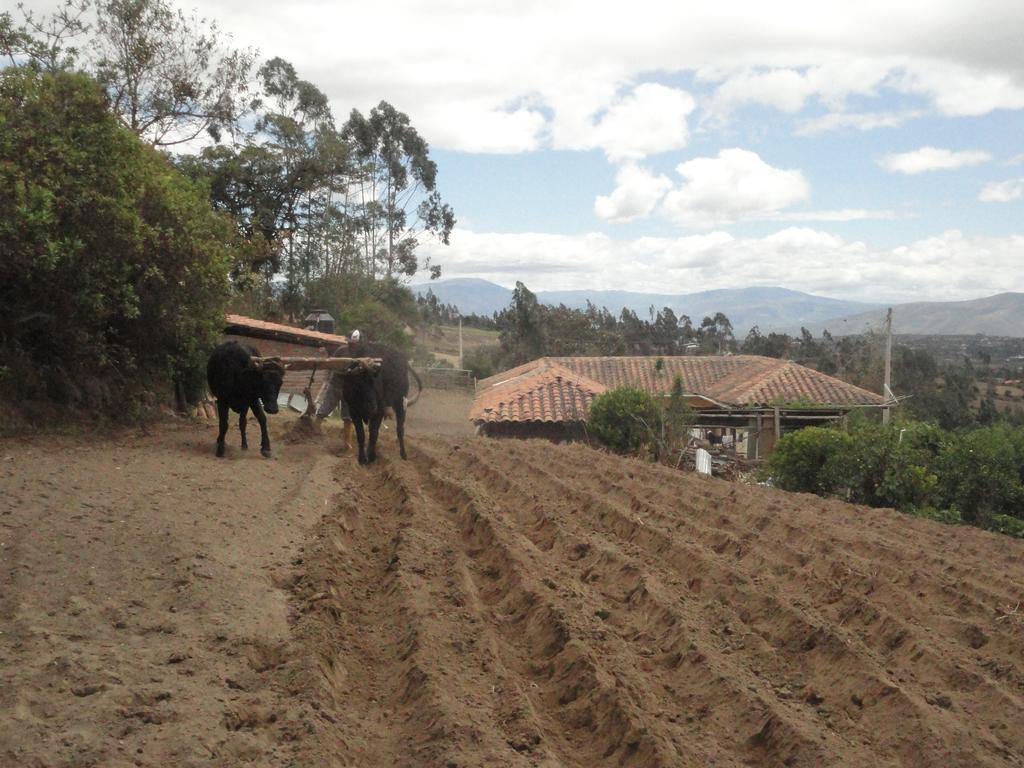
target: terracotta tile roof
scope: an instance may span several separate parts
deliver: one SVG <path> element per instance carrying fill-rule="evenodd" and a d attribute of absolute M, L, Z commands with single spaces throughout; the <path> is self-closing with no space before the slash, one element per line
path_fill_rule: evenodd
<path fill-rule="evenodd" d="M 259 338 L 272 338 L 292 341 L 299 344 L 317 347 L 325 347 L 330 350 L 347 343 L 348 339 L 344 336 L 313 331 L 282 324 L 258 320 L 244 316 L 232 314 L 227 314 L 225 322 L 225 331 L 239 335 L 249 335 Z"/>
<path fill-rule="evenodd" d="M 676 377 L 681 378 L 685 393 L 709 401 L 708 406 L 732 409 L 767 407 L 782 404 L 811 408 L 827 406 L 842 407 L 883 404 L 881 396 L 793 362 L 758 356 L 738 355 L 734 356 L 708 356 L 662 357 L 661 371 L 656 366 L 656 357 L 569 357 L 543 358 L 480 381 L 470 416 L 472 421 L 564 421 L 587 420 L 593 396 L 622 385 L 635 386 L 657 395 L 668 395 Z"/>
<path fill-rule="evenodd" d="M 474 401 L 470 417 L 473 421 L 537 421 L 546 422 L 585 421 L 589 414 L 589 408 L 595 396 L 606 391 L 607 387 L 554 362 L 551 358 L 543 358 L 530 364 L 516 368 L 485 380 L 488 384 L 486 390 L 481 387 Z"/>

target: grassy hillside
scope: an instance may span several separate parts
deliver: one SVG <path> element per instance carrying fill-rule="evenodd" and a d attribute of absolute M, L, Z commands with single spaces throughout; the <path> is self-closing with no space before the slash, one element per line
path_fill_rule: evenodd
<path fill-rule="evenodd" d="M 457 326 L 438 326 L 419 333 L 416 340 L 417 344 L 438 357 L 449 362 L 454 366 L 458 366 L 459 343 L 459 330 Z M 485 346 L 497 346 L 499 342 L 499 332 L 493 331 L 463 327 L 463 351 L 466 356 L 472 351 Z"/>

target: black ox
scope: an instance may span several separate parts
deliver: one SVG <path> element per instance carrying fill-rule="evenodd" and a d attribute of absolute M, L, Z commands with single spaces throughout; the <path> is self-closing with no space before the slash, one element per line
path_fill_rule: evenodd
<path fill-rule="evenodd" d="M 380 426 L 387 410 L 394 412 L 401 459 L 407 458 L 404 442 L 404 432 L 406 408 L 414 404 L 422 391 L 422 384 L 403 353 L 382 345 L 373 343 L 362 345 L 358 352 L 362 356 L 383 359 L 379 370 L 373 374 L 368 371 L 352 372 L 345 376 L 342 383 L 342 394 L 353 422 L 358 442 L 358 460 L 360 464 L 368 464 L 376 460 L 376 447 Z M 416 396 L 411 402 L 406 400 L 410 388 L 408 375 L 411 371 L 419 389 Z M 369 445 L 366 446 L 364 423 L 369 425 Z"/>
<path fill-rule="evenodd" d="M 246 413 L 251 409 L 261 427 L 261 454 L 268 458 L 272 455 L 265 413 L 276 414 L 278 410 L 277 399 L 283 380 L 284 366 L 276 360 L 257 360 L 260 356 L 258 350 L 230 340 L 218 346 L 210 356 L 207 368 L 207 377 L 210 391 L 216 397 L 219 420 L 219 432 L 217 441 L 216 456 L 223 457 L 225 450 L 225 437 L 228 427 L 229 408 L 239 414 L 239 428 L 241 435 L 241 446 L 243 450 L 248 448 L 246 433 Z"/>

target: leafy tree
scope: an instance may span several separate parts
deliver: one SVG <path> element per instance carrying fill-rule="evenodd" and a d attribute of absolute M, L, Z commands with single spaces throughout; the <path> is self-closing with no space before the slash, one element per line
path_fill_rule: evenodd
<path fill-rule="evenodd" d="M 253 102 L 257 112 L 254 133 L 242 147 L 215 146 L 206 148 L 197 156 L 179 158 L 179 166 L 194 178 L 206 179 L 214 207 L 231 214 L 247 247 L 234 272 L 237 280 L 247 271 L 260 273 L 267 281 L 283 271 L 286 279 L 281 298 L 288 310 L 300 311 L 310 281 L 357 271 L 354 261 L 353 225 L 340 205 L 349 170 L 348 149 L 335 129 L 327 98 L 314 84 L 300 78 L 292 64 L 277 57 L 260 66 L 261 97 Z"/>
<path fill-rule="evenodd" d="M 358 327 L 365 340 L 381 342 L 400 349 L 411 349 L 412 338 L 406 329 L 417 323 L 418 311 L 412 292 L 395 280 L 375 280 L 367 275 L 349 274 L 338 277 L 324 277 L 313 280 L 308 287 L 308 299 L 311 305 L 323 307 L 335 317 L 341 332 L 346 333 Z"/>
<path fill-rule="evenodd" d="M 1015 535 L 1024 529 L 1024 429 L 1003 425 L 951 433 L 931 424 L 908 421 L 885 426 L 863 419 L 854 421 L 847 430 L 806 428 L 782 437 L 767 463 L 765 473 L 782 488 L 844 497 L 854 502 L 877 506 L 889 506 L 943 522 L 964 522 Z"/>
<path fill-rule="evenodd" d="M 317 295 L 336 295 L 338 282 L 346 280 L 368 292 L 348 296 L 347 302 L 376 306 L 378 289 L 383 290 L 419 269 L 415 254 L 416 236 L 430 230 L 446 242 L 455 220 L 436 194 L 436 166 L 429 158 L 427 146 L 403 114 L 383 102 L 366 120 L 355 111 L 343 130 L 337 131 L 326 94 L 300 76 L 289 62 L 275 57 L 259 68 L 260 97 L 252 102 L 256 115 L 253 132 L 242 147 L 209 147 L 199 155 L 177 161 L 190 176 L 208 182 L 214 207 L 233 215 L 246 248 L 233 272 L 237 285 L 260 285 L 268 291 L 274 278 L 283 273 L 285 280 L 277 283 L 276 300 L 286 314 L 297 315 Z M 400 321 L 417 324 L 400 313 L 388 325 L 392 333 Z M 410 207 L 416 210 L 409 225 Z M 245 277 L 259 274 L 260 281 Z"/>
<path fill-rule="evenodd" d="M 217 140 L 224 131 L 233 131 L 240 117 L 246 110 L 245 94 L 255 55 L 251 50 L 233 50 L 225 47 L 226 39 L 215 22 L 177 10 L 166 0 L 98 0 L 96 36 L 92 42 L 95 47 L 97 77 L 106 89 L 113 110 L 129 129 L 155 146 L 168 146 L 189 141 L 206 132 Z"/>
<path fill-rule="evenodd" d="M 265 63 L 259 70 L 267 109 L 258 117 L 256 128 L 263 141 L 257 148 L 249 147 L 250 154 L 262 153 L 277 174 L 271 180 L 273 210 L 264 207 L 265 224 L 273 226 L 277 237 L 283 239 L 285 255 L 285 299 L 288 306 L 299 308 L 305 287 L 310 280 L 321 275 L 330 239 L 324 230 L 331 208 L 331 198 L 338 188 L 337 177 L 347 174 L 347 153 L 334 128 L 334 122 L 326 95 L 310 82 L 299 78 L 293 66 L 283 59 L 275 58 Z M 256 201 L 268 200 L 265 194 Z"/>
<path fill-rule="evenodd" d="M 239 253 L 239 261 L 232 270 L 235 281 L 245 280 L 247 273 L 258 273 L 268 280 L 280 271 L 285 230 L 286 192 L 283 167 L 278 157 L 267 147 L 253 144 L 238 148 L 222 145 L 207 147 L 198 155 L 185 155 L 175 158 L 176 165 L 189 177 L 204 183 L 209 190 L 210 201 L 214 209 L 230 215 L 245 246 Z"/>
<path fill-rule="evenodd" d="M 973 370 L 968 364 L 963 367 L 948 367 L 942 371 L 941 384 L 928 386 L 917 392 L 908 404 L 911 411 L 915 416 L 936 421 L 943 429 L 957 429 L 970 427 L 975 424 L 976 418 L 972 408 L 972 402 L 976 393 Z"/>
<path fill-rule="evenodd" d="M 758 326 L 754 325 L 750 330 L 740 346 L 740 351 L 744 354 L 759 355 L 776 358 L 783 358 L 787 357 L 794 341 L 786 334 L 781 334 L 771 331 L 767 336 L 763 335 Z"/>
<path fill-rule="evenodd" d="M 723 312 L 718 312 L 713 316 L 707 316 L 703 319 L 700 327 L 697 331 L 697 337 L 701 352 L 705 354 L 719 354 L 732 349 L 735 345 L 732 325 L 727 316 Z"/>
<path fill-rule="evenodd" d="M 942 431 L 928 424 L 909 422 L 886 425 L 864 419 L 854 420 L 847 431 L 830 428 L 805 428 L 782 437 L 768 461 L 766 472 L 779 487 L 790 490 L 840 496 L 852 502 L 875 506 L 890 506 L 909 511 L 928 508 L 940 501 L 935 462 L 947 439 Z"/>
<path fill-rule="evenodd" d="M 667 402 L 660 414 L 659 425 L 658 454 L 656 458 L 666 461 L 671 461 L 689 443 L 689 431 L 696 418 L 695 412 L 691 409 L 686 401 L 684 387 L 681 377 L 675 376 Z"/>
<path fill-rule="evenodd" d="M 11 379 L 19 397 L 49 397 L 70 402 L 104 400 L 111 389 L 130 390 L 146 377 L 185 380 L 221 332 L 228 271 L 234 255 L 231 222 L 211 210 L 203 191 L 177 172 L 161 154 L 141 144 L 109 111 L 102 89 L 84 74 L 42 74 L 25 68 L 0 71 L 0 253 L 0 355 L 18 362 L 20 375 Z"/>
<path fill-rule="evenodd" d="M 419 237 L 428 233 L 447 245 L 455 223 L 454 212 L 442 199 L 436 187 L 437 166 L 429 157 L 428 144 L 412 126 L 409 117 L 383 100 L 365 116 L 354 109 L 343 129 L 343 137 L 350 142 L 357 168 L 349 193 L 361 233 L 365 270 L 369 275 L 389 277 L 414 274 L 421 268 L 415 253 Z M 439 267 L 425 263 L 433 279 L 440 275 Z"/>
<path fill-rule="evenodd" d="M 517 282 L 513 294 L 510 306 L 499 315 L 499 325 L 501 329 L 500 342 L 505 358 L 510 366 L 517 365 L 545 354 L 545 338 L 542 309 L 535 295 L 521 282 Z"/>
<path fill-rule="evenodd" d="M 623 308 L 620 313 L 619 322 L 619 329 L 624 341 L 626 349 L 629 354 L 640 355 L 650 354 L 652 350 L 650 324 L 640 319 L 634 310 Z"/>
<path fill-rule="evenodd" d="M 0 56 L 7 58 L 11 66 L 24 66 L 43 71 L 56 71 L 73 68 L 80 52 L 74 41 L 86 34 L 90 27 L 83 17 L 89 7 L 89 0 L 65 0 L 52 14 L 41 14 L 27 10 L 19 3 L 19 8 L 22 12 L 22 24 L 17 24 L 9 12 L 0 13 Z"/>

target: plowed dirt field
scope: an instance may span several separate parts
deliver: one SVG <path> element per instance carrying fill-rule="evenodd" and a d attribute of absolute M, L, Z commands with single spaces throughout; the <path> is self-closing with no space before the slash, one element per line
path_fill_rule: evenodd
<path fill-rule="evenodd" d="M 90 444 L 72 440 L 0 442 L 0 589 L 0 764 L 6 766 L 235 765 L 360 766 L 1014 766 L 1024 764 L 1024 584 L 1024 543 L 974 530 L 946 527 L 885 511 L 696 477 L 578 447 L 409 432 L 410 461 L 399 462 L 393 441 L 385 437 L 380 463 L 366 470 L 336 450 L 336 435 L 306 443 L 277 438 L 272 462 L 234 450 L 216 462 L 210 429 L 178 424 L 156 434 Z"/>

